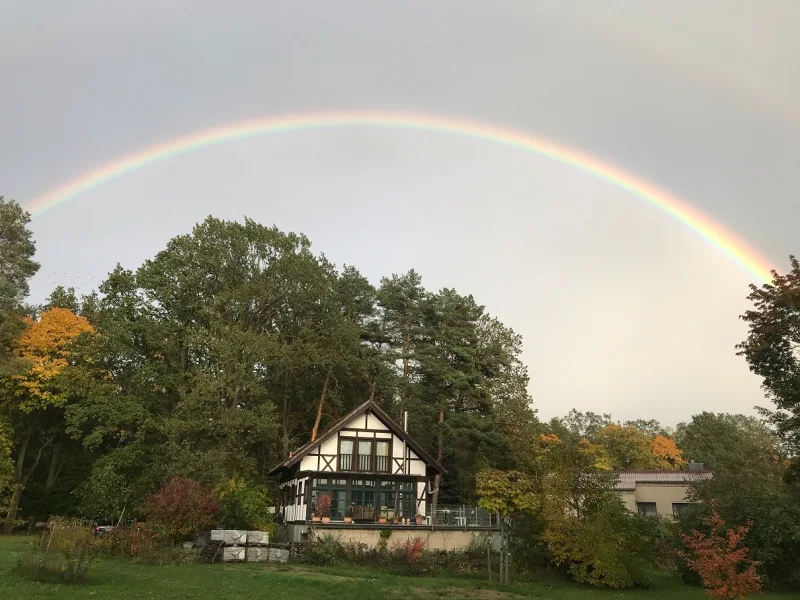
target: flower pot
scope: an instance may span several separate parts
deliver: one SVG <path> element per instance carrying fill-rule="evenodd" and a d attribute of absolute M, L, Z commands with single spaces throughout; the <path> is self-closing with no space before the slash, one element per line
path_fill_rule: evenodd
<path fill-rule="evenodd" d="M 344 517 L 344 522 L 346 523 L 350 523 L 352 522 L 352 518 L 350 517 Z"/>
<path fill-rule="evenodd" d="M 384 517 L 380 517 L 378 520 L 379 524 L 385 524 L 386 522 L 386 518 Z"/>
<path fill-rule="evenodd" d="M 322 523 L 325 524 L 330 523 L 330 517 L 322 517 Z"/>
<path fill-rule="evenodd" d="M 321 520 L 321 518 L 317 516 L 312 516 L 312 521 L 315 522 L 320 522 Z"/>
<path fill-rule="evenodd" d="M 418 516 L 414 518 L 417 525 L 422 525 L 423 523 L 424 518 L 422 516 Z"/>

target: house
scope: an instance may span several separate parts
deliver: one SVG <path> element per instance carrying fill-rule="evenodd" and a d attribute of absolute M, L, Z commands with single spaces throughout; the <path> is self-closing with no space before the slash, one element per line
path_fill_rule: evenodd
<path fill-rule="evenodd" d="M 456 535 L 452 532 L 472 533 L 499 529 L 498 517 L 476 507 L 458 506 L 441 506 L 432 514 L 430 503 L 435 475 L 444 473 L 443 466 L 376 404 L 371 399 L 351 411 L 319 437 L 296 451 L 268 473 L 279 480 L 280 492 L 275 517 L 279 525 L 279 538 L 292 542 L 306 541 L 310 533 L 325 531 L 345 541 L 374 545 L 382 529 L 390 528 L 399 533 L 396 539 L 424 536 L 430 548 L 456 549 L 467 544 L 472 536 Z"/>
<path fill-rule="evenodd" d="M 616 472 L 619 476 L 615 489 L 620 495 L 626 506 L 630 511 L 645 515 L 673 516 L 691 504 L 687 499 L 688 485 L 693 482 L 712 479 L 713 475 L 711 471 L 705 469 L 701 463 L 690 463 L 688 471 L 652 471 L 630 470 Z"/>

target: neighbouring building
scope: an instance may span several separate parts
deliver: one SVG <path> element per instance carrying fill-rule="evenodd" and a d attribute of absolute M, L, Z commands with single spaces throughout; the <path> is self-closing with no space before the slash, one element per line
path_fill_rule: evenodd
<path fill-rule="evenodd" d="M 692 482 L 711 479 L 713 476 L 711 471 L 705 469 L 701 463 L 690 463 L 687 471 L 651 471 L 629 470 L 618 472 L 619 478 L 615 488 L 629 510 L 645 515 L 673 516 L 691 504 L 687 499 L 688 486 Z"/>
<path fill-rule="evenodd" d="M 270 471 L 270 475 L 278 479 L 280 491 L 275 517 L 279 525 L 279 538 L 292 542 L 307 541 L 309 534 L 331 533 L 345 542 L 365 543 L 373 547 L 378 541 L 381 529 L 392 528 L 392 541 L 400 543 L 413 537 L 422 537 L 429 548 L 453 550 L 465 547 L 475 535 L 493 534 L 499 527 L 498 517 L 474 506 L 438 506 L 433 513 L 430 503 L 435 475 L 444 473 L 442 466 L 399 425 L 372 401 L 367 401 L 346 415 L 316 439 L 291 454 L 287 459 Z"/>

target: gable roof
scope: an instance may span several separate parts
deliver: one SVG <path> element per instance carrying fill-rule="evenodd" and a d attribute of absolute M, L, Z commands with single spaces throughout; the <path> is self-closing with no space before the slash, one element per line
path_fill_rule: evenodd
<path fill-rule="evenodd" d="M 372 400 L 367 400 L 340 419 L 330 429 L 313 441 L 300 448 L 284 461 L 269 471 L 268 475 L 272 476 L 296 464 L 311 451 L 336 434 L 353 419 L 367 412 L 371 412 L 387 426 L 389 430 L 402 440 L 429 466 L 440 473 L 444 473 L 445 469 L 418 443 L 384 411 Z"/>
<path fill-rule="evenodd" d="M 632 470 L 626 470 L 622 471 L 617 471 L 618 479 L 614 489 L 620 491 L 633 491 L 637 483 L 690 483 L 695 481 L 708 480 L 713 478 L 712 472 L 708 470 L 686 471 L 654 471 Z"/>

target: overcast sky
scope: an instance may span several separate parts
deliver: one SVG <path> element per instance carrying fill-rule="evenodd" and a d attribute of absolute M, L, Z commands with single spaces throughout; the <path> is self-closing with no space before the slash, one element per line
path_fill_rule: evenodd
<path fill-rule="evenodd" d="M 429 113 L 480 121 L 554 139 L 616 165 L 675 194 L 748 241 L 781 270 L 798 247 L 800 164 L 800 3 L 794 0 L 520 1 L 212 1 L 0 0 L 0 194 L 25 204 L 68 179 L 122 155 L 175 136 L 239 120 L 307 110 L 386 109 Z M 686 228 L 624 190 L 545 158 L 488 143 L 435 133 L 351 128 L 275 135 L 218 146 L 157 163 L 92 190 L 32 220 L 42 267 L 32 286 L 32 300 L 41 301 L 58 283 L 89 292 L 118 261 L 132 269 L 209 214 L 228 219 L 249 218 L 305 234 L 336 264 L 354 264 L 376 284 L 382 276 L 417 268 L 429 290 L 447 286 L 472 295 L 523 337 L 534 402 L 543 418 L 565 413 L 570 407 L 610 413 L 617 419 L 656 418 L 673 425 L 702 410 L 746 412 L 765 402 L 757 379 L 733 348 L 747 333 L 740 320 L 752 277 Z"/>

